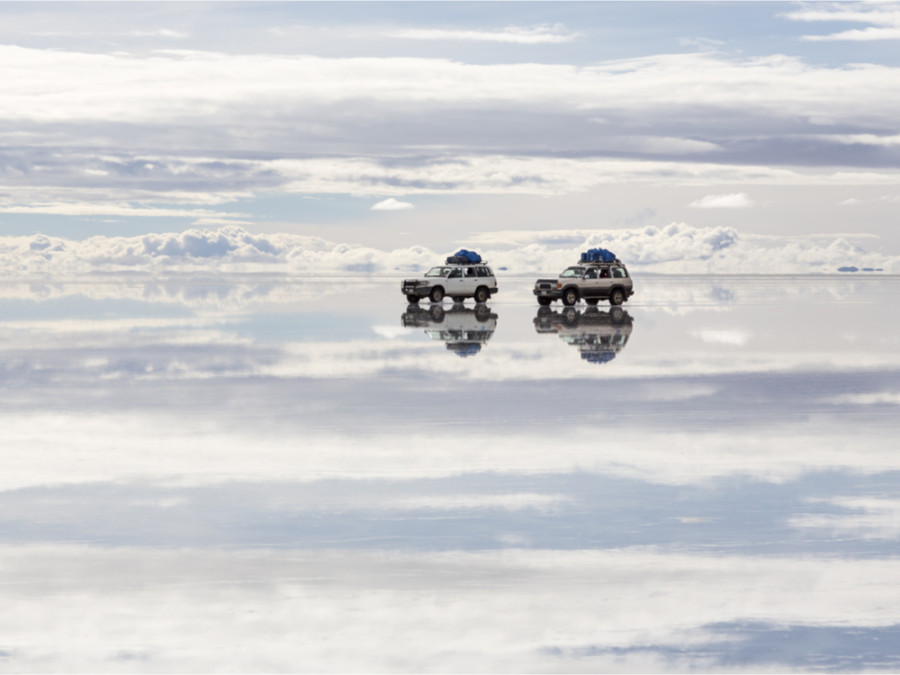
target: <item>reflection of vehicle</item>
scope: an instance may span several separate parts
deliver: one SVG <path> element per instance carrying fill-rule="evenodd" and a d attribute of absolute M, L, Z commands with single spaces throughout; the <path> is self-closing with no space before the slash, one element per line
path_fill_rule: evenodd
<path fill-rule="evenodd" d="M 432 339 L 445 341 L 447 349 L 462 357 L 470 356 L 479 353 L 482 345 L 488 341 L 496 329 L 498 315 L 491 312 L 488 306 L 479 303 L 473 310 L 456 303 L 448 310 L 437 304 L 425 309 L 411 303 L 401 318 L 401 322 L 404 327 L 422 327 Z"/>
<path fill-rule="evenodd" d="M 484 303 L 494 294 L 498 292 L 497 281 L 491 268 L 484 262 L 477 263 L 450 263 L 432 268 L 420 279 L 406 279 L 401 282 L 401 290 L 410 303 L 418 303 L 420 299 L 428 297 L 434 303 L 441 302 L 445 296 L 451 296 L 456 303 L 472 296 L 477 303 Z"/>
<path fill-rule="evenodd" d="M 539 333 L 556 333 L 565 343 L 578 347 L 582 358 L 593 363 L 605 363 L 610 361 L 625 347 L 633 328 L 633 319 L 622 307 L 614 307 L 609 311 L 601 311 L 594 307 L 589 307 L 583 311 L 567 308 L 560 312 L 541 306 L 534 320 L 535 329 Z"/>
<path fill-rule="evenodd" d="M 537 279 L 533 291 L 540 305 L 547 306 L 553 301 L 559 299 L 567 306 L 572 306 L 582 299 L 590 305 L 595 305 L 601 300 L 608 300 L 612 306 L 622 305 L 633 293 L 633 283 L 624 264 L 617 260 L 613 262 L 583 262 L 562 271 L 557 279 Z"/>

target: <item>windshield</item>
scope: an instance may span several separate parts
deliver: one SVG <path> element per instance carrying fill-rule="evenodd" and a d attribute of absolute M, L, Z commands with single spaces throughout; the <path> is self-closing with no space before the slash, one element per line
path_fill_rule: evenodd
<path fill-rule="evenodd" d="M 449 267 L 444 267 L 440 266 L 431 268 L 425 275 L 427 277 L 442 277 L 447 275 L 450 269 Z"/>
<path fill-rule="evenodd" d="M 581 267 L 570 267 L 563 271 L 560 275 L 561 278 L 566 278 L 581 277 L 585 269 Z"/>

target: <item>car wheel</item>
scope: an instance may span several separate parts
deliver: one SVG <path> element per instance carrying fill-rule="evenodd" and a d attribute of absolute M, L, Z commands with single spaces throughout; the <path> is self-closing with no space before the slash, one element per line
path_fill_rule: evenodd
<path fill-rule="evenodd" d="M 609 299 L 610 305 L 614 306 L 618 306 L 623 303 L 625 298 L 623 290 L 617 288 L 612 291 Z"/>
<path fill-rule="evenodd" d="M 599 299 L 595 298 L 586 298 L 585 301 L 588 305 L 595 306 L 599 303 Z"/>
<path fill-rule="evenodd" d="M 412 304 L 418 304 L 420 297 L 416 295 L 412 294 L 407 294 L 406 297 L 409 303 Z"/>
<path fill-rule="evenodd" d="M 429 297 L 432 302 L 437 303 L 442 302 L 444 295 L 444 289 L 438 286 L 432 289 Z"/>
<path fill-rule="evenodd" d="M 568 306 L 572 306 L 576 304 L 579 300 L 579 296 L 577 290 L 573 288 L 570 288 L 564 291 L 562 298 L 564 305 Z"/>
<path fill-rule="evenodd" d="M 625 316 L 625 311 L 620 307 L 615 307 L 610 310 L 610 315 L 612 323 L 617 324 L 623 324 Z"/>
<path fill-rule="evenodd" d="M 478 322 L 483 322 L 487 321 L 490 317 L 490 310 L 485 304 L 481 304 L 476 306 L 475 311 L 475 317 Z"/>
<path fill-rule="evenodd" d="M 490 296 L 488 289 L 482 286 L 477 288 L 475 292 L 474 297 L 476 303 L 486 303 Z"/>
<path fill-rule="evenodd" d="M 433 305 L 429 310 L 430 317 L 433 323 L 442 323 L 445 317 L 445 312 L 442 306 L 438 305 Z"/>
<path fill-rule="evenodd" d="M 548 306 L 552 303 L 552 298 L 539 296 L 537 299 L 539 305 L 542 306 Z"/>
<path fill-rule="evenodd" d="M 455 304 L 457 304 L 464 303 L 465 298 L 461 296 L 453 296 L 452 299 Z"/>

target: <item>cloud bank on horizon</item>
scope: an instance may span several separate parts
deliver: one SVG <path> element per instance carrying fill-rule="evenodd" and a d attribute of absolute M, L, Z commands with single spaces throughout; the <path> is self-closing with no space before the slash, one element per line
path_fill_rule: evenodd
<path fill-rule="evenodd" d="M 699 228 L 732 228 L 745 234 L 873 233 L 900 253 L 893 202 L 900 197 L 899 66 L 893 43 L 900 38 L 900 3 L 847 4 L 750 3 L 721 6 L 683 4 L 614 6 L 607 3 L 409 6 L 401 16 L 389 3 L 365 3 L 346 8 L 303 4 L 172 4 L 163 13 L 143 3 L 105 8 L 101 30 L 95 5 L 59 5 L 49 15 L 41 6 L 6 4 L 0 13 L 0 233 L 30 237 L 42 232 L 75 241 L 98 235 L 133 235 L 235 224 L 255 233 L 278 231 L 327 238 L 334 227 L 377 233 L 387 249 L 406 248 L 410 223 L 453 223 L 418 227 L 424 247 L 455 237 L 464 221 L 469 233 L 502 229 L 547 230 L 551 216 L 566 229 L 587 230 L 601 204 L 611 226 L 630 228 L 635 213 L 649 214 L 641 224 L 662 229 L 677 221 Z"/>
<path fill-rule="evenodd" d="M 149 273 L 198 270 L 227 272 L 262 271 L 294 273 L 342 272 L 376 274 L 422 271 L 441 262 L 450 251 L 436 251 L 423 246 L 386 249 L 332 242 L 322 238 L 283 233 L 253 234 L 238 226 L 231 225 L 216 229 L 193 229 L 182 232 L 148 234 L 134 237 L 95 236 L 81 241 L 38 235 L 27 237 L 0 237 L 0 274 L 48 275 L 78 273 L 137 271 Z M 900 257 L 869 250 L 874 239 L 857 236 L 743 236 L 731 227 L 697 228 L 681 222 L 662 227 L 609 230 L 496 231 L 473 238 L 479 250 L 498 270 L 506 273 L 556 272 L 578 261 L 580 251 L 599 246 L 611 249 L 636 272 L 677 273 L 733 273 L 780 274 L 831 273 L 848 269 L 900 274 Z"/>

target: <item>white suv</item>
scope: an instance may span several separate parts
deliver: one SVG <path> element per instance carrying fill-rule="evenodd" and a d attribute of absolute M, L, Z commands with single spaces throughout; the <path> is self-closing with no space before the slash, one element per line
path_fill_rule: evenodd
<path fill-rule="evenodd" d="M 466 298 L 473 297 L 477 303 L 484 303 L 494 294 L 498 292 L 497 282 L 493 272 L 484 261 L 479 263 L 451 263 L 431 268 L 421 279 L 403 279 L 400 289 L 410 303 L 418 303 L 420 299 L 428 297 L 434 303 L 442 302 L 445 296 L 449 296 L 456 302 L 461 302 Z"/>

